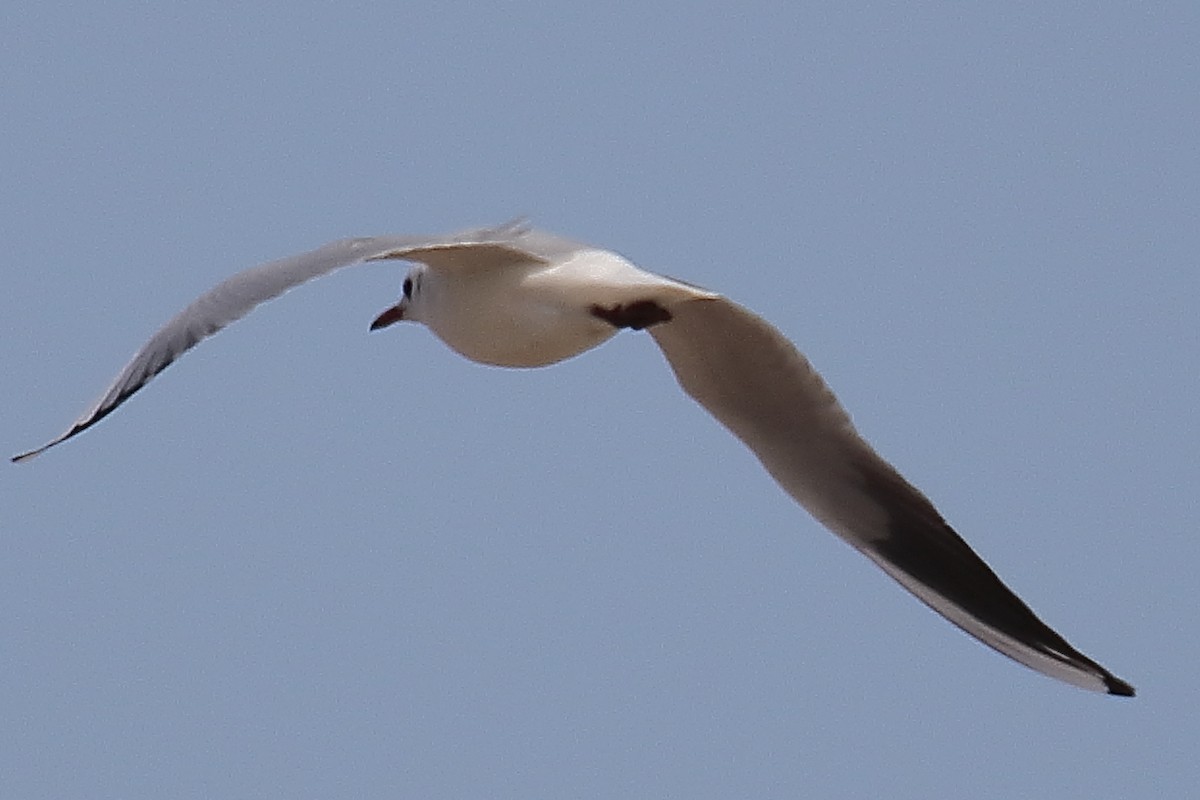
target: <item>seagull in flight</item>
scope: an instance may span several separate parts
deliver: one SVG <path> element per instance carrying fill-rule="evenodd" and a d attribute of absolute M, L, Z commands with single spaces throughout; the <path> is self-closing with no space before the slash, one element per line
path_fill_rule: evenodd
<path fill-rule="evenodd" d="M 95 425 L 191 348 L 268 300 L 308 280 L 356 263 L 391 260 L 411 263 L 398 302 L 378 315 L 370 326 L 373 331 L 405 320 L 424 324 L 449 347 L 471 361 L 506 367 L 540 367 L 566 360 L 601 344 L 623 329 L 646 330 L 662 352 L 682 388 L 751 450 L 782 489 L 816 518 L 936 612 L 988 646 L 1038 672 L 1085 689 L 1123 696 L 1134 696 L 1134 688 L 1073 647 L 1035 615 L 949 525 L 927 497 L 907 481 L 859 435 L 833 393 L 803 355 L 777 329 L 747 309 L 714 292 L 638 268 L 620 255 L 528 227 L 523 221 L 474 230 L 449 235 L 351 238 L 237 273 L 190 303 L 148 340 L 95 403 L 65 432 L 40 448 L 12 457 L 22 463 Z"/>

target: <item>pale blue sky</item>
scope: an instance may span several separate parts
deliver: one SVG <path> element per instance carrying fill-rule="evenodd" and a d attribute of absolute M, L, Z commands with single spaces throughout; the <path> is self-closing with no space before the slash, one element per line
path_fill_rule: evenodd
<path fill-rule="evenodd" d="M 0 796 L 7 798 L 791 798 L 1095 798 L 1180 796 L 1200 783 L 1200 546 L 1196 534 L 1200 387 L 1196 4 L 649 4 L 9 3 L 0 14 L 0 225 L 6 247 L 1 442 L 14 453 L 59 432 L 91 401 L 143 340 L 193 296 L 238 269 L 351 234 L 441 232 L 527 214 L 541 227 L 612 248 L 644 266 L 722 291 L 768 317 L 811 356 L 869 438 L 1053 627 L 1140 691 L 1132 702 L 1091 694 L 1045 679 L 989 651 L 935 616 L 792 504 L 737 442 L 680 393 L 648 337 L 630 334 L 552 370 L 510 372 L 467 364 L 415 325 L 368 335 L 367 323 L 397 297 L 402 273 L 392 265 L 361 266 L 290 293 L 196 350 L 94 431 L 2 477 L 0 588 Z"/>

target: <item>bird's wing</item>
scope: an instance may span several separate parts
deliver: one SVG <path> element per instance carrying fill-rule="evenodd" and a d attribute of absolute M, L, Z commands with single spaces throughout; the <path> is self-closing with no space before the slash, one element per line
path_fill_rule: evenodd
<path fill-rule="evenodd" d="M 143 345 L 100 397 L 64 433 L 41 447 L 13 457 L 14 462 L 26 461 L 94 425 L 118 407 L 160 372 L 201 341 L 244 316 L 257 306 L 300 284 L 343 267 L 370 260 L 394 259 L 424 261 L 440 250 L 456 251 L 466 248 L 518 250 L 519 243 L 531 233 L 522 221 L 515 221 L 499 227 L 475 229 L 449 235 L 428 237 L 375 237 L 338 240 L 306 253 L 266 263 L 235 274 L 199 297 L 171 319 Z"/>
<path fill-rule="evenodd" d="M 404 243 L 397 247 L 372 255 L 368 260 L 402 259 L 420 261 L 441 270 L 470 269 L 501 269 L 513 265 L 548 264 L 590 247 L 547 232 L 529 228 L 523 220 L 518 219 L 497 228 L 470 231 L 442 240 L 432 240 L 416 245 Z"/>
<path fill-rule="evenodd" d="M 1032 669 L 1084 688 L 1131 696 L 1135 690 L 1075 649 L 1039 619 L 962 540 L 927 499 L 863 441 L 835 397 L 803 355 L 769 323 L 725 298 L 687 300 L 671 307 L 672 320 L 649 328 L 684 390 L 745 443 L 787 493 L 926 604 L 980 641 Z"/>

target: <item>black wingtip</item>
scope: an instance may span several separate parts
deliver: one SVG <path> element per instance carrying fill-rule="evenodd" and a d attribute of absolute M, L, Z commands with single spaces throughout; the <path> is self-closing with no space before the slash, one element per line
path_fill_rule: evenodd
<path fill-rule="evenodd" d="M 1104 680 L 1109 694 L 1117 696 L 1130 697 L 1135 696 L 1135 690 L 1131 685 L 1111 675 L 1106 675 Z"/>
<path fill-rule="evenodd" d="M 10 457 L 10 462 L 15 464 L 28 462 L 45 450 L 46 446 L 35 450 L 29 451 L 19 454 Z"/>

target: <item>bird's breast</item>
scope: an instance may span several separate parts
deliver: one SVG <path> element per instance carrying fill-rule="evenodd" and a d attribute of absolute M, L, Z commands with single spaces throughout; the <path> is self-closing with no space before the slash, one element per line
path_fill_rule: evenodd
<path fill-rule="evenodd" d="M 525 302 L 518 305 L 499 303 L 445 315 L 429 326 L 438 337 L 459 354 L 475 362 L 504 367 L 525 368 L 547 366 L 578 355 L 604 342 L 616 333 L 615 328 L 581 311 L 554 304 Z"/>

